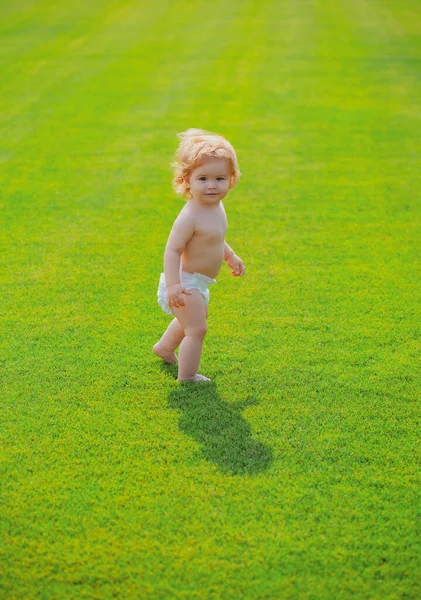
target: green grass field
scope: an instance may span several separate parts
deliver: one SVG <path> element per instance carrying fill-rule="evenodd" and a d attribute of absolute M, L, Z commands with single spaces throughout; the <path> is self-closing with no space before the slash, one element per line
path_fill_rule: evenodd
<path fill-rule="evenodd" d="M 0 415 L 0 597 L 5 600 L 110 598 L 260 600 L 415 599 L 421 596 L 420 391 L 421 302 L 420 39 L 421 6 L 417 0 L 205 0 L 107 1 L 2 0 L 0 35 L 1 394 Z M 167 235 L 183 202 L 172 193 L 170 164 L 177 144 L 176 133 L 193 126 L 225 134 L 237 150 L 243 179 L 225 200 L 230 226 L 227 239 L 247 265 L 247 276 L 237 280 L 224 265 L 213 292 L 201 370 L 213 383 L 179 386 L 174 368 L 165 368 L 150 350 L 170 321 L 155 302 Z"/>

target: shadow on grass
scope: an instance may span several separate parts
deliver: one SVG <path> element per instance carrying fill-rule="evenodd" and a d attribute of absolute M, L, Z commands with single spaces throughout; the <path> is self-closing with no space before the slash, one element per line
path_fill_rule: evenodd
<path fill-rule="evenodd" d="M 215 382 L 205 383 L 190 383 L 186 382 L 168 395 L 169 407 L 181 410 L 180 430 L 197 440 L 202 446 L 203 457 L 214 463 L 224 472 L 236 475 L 249 475 L 261 473 L 266 470 L 273 461 L 273 454 L 270 448 L 252 438 L 250 426 L 241 413 L 247 407 L 256 405 L 257 401 L 252 398 L 240 403 L 232 405 L 220 398 Z"/>

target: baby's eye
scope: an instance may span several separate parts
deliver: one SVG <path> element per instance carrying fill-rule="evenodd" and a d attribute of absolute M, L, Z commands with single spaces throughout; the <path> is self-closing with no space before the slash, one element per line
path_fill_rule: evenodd
<path fill-rule="evenodd" d="M 206 181 L 206 177 L 203 176 L 198 179 L 201 181 Z"/>
<path fill-rule="evenodd" d="M 218 177 L 217 179 L 218 181 L 222 181 L 226 179 L 223 177 Z"/>

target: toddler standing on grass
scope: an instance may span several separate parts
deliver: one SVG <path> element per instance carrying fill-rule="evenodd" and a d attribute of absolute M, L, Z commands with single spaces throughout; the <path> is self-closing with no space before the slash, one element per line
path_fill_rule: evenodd
<path fill-rule="evenodd" d="M 203 342 L 207 329 L 209 287 L 216 283 L 215 278 L 220 271 L 223 259 L 230 268 L 233 276 L 242 276 L 245 271 L 244 263 L 226 242 L 227 220 L 222 200 L 237 183 L 240 175 L 236 154 L 231 144 L 221 136 L 196 129 L 191 129 L 179 135 L 180 141 L 175 160 L 173 185 L 176 192 L 188 200 L 175 221 L 169 236 L 164 255 L 164 271 L 161 275 L 158 290 L 158 303 L 165 312 L 175 317 L 160 340 L 153 346 L 153 351 L 167 363 L 172 364 L 178 362 L 174 351 L 179 347 L 178 381 L 209 381 L 208 377 L 198 374 Z"/>

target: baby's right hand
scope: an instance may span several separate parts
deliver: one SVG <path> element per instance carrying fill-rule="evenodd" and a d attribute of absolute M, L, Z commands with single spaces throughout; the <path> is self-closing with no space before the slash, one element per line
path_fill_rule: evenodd
<path fill-rule="evenodd" d="M 191 291 L 187 290 L 180 284 L 176 284 L 167 288 L 168 303 L 170 307 L 180 308 L 185 305 L 183 298 L 183 294 L 187 295 L 191 295 L 192 293 Z"/>

